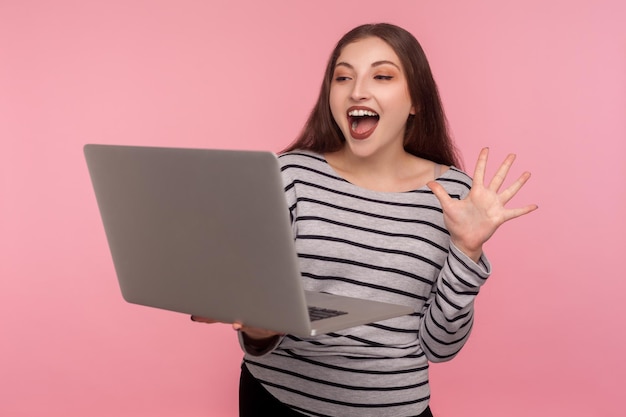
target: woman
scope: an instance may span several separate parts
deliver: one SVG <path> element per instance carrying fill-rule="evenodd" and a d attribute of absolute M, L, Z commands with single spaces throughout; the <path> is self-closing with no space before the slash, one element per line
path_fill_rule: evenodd
<path fill-rule="evenodd" d="M 339 41 L 328 63 L 320 95 L 300 137 L 279 156 L 281 163 L 305 289 L 411 305 L 414 314 L 305 340 L 235 323 L 245 353 L 240 386 L 240 415 L 385 416 L 432 416 L 429 407 L 428 362 L 447 361 L 457 354 L 468 338 L 474 319 L 473 302 L 491 270 L 481 247 L 503 222 L 535 210 L 535 204 L 512 210 L 503 207 L 531 176 L 525 172 L 513 185 L 498 193 L 515 156 L 508 156 L 488 186 L 483 185 L 488 149 L 481 150 L 471 186 L 471 179 L 463 173 L 447 131 L 443 109 L 427 60 L 417 40 L 406 30 L 387 24 L 357 26 Z"/>

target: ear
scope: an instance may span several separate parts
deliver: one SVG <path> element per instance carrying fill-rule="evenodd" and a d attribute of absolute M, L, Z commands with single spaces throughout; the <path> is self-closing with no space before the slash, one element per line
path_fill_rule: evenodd
<path fill-rule="evenodd" d="M 416 111 L 415 106 L 412 106 L 410 110 L 410 115 L 415 115 L 416 113 Z"/>

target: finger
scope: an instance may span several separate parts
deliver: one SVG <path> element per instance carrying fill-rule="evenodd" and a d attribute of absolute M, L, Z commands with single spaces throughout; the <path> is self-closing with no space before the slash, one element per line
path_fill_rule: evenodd
<path fill-rule="evenodd" d="M 254 327 L 246 326 L 241 322 L 237 321 L 232 323 L 232 326 L 233 330 L 245 332 L 252 335 L 261 335 L 268 332 L 267 330 Z"/>
<path fill-rule="evenodd" d="M 531 176 L 531 172 L 525 172 L 512 184 L 503 191 L 500 195 L 500 199 L 503 205 L 510 201 L 525 184 L 529 180 Z"/>
<path fill-rule="evenodd" d="M 496 173 L 490 182 L 489 189 L 497 192 L 500 188 L 504 182 L 513 163 L 516 157 L 516 154 L 509 154 L 502 164 L 500 166 Z"/>
<path fill-rule="evenodd" d="M 532 204 L 521 208 L 511 209 L 507 210 L 505 213 L 504 222 L 508 221 L 527 214 L 534 211 L 538 209 L 538 207 L 536 204 Z"/>
<path fill-rule="evenodd" d="M 473 183 L 483 185 L 487 162 L 488 160 L 489 148 L 485 147 L 480 151 L 474 172 L 473 179 Z"/>
<path fill-rule="evenodd" d="M 191 321 L 205 323 L 211 324 L 214 323 L 218 323 L 218 321 L 216 320 L 211 319 L 203 317 L 195 316 L 196 315 L 191 315 L 190 317 Z"/>
<path fill-rule="evenodd" d="M 438 183 L 434 181 L 432 181 L 426 184 L 429 188 L 437 198 L 439 201 L 442 207 L 447 206 L 448 203 L 451 198 L 450 197 L 446 191 L 443 186 L 442 186 Z"/>

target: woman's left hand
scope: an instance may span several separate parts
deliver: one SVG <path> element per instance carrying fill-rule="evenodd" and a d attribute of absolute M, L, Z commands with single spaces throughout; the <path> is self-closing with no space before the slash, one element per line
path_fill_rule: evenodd
<path fill-rule="evenodd" d="M 445 225 L 450 234 L 452 243 L 460 250 L 475 261 L 479 259 L 482 253 L 482 245 L 494 234 L 498 227 L 507 221 L 529 213 L 537 209 L 538 205 L 532 204 L 520 208 L 508 209 L 504 207 L 516 194 L 530 178 L 530 172 L 525 172 L 511 185 L 499 193 L 499 191 L 515 159 L 515 154 L 509 154 L 497 171 L 488 186 L 484 185 L 489 148 L 483 148 L 479 155 L 474 174 L 472 189 L 466 198 L 459 200 L 451 198 L 442 186 L 434 181 L 428 183 L 428 186 L 438 199 L 442 207 Z"/>

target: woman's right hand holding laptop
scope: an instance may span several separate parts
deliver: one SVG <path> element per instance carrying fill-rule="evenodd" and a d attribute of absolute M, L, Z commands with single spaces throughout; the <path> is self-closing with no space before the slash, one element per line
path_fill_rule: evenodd
<path fill-rule="evenodd" d="M 271 345 L 276 344 L 277 339 L 283 336 L 284 334 L 273 331 L 254 327 L 246 326 L 238 322 L 232 323 L 232 328 L 242 334 L 245 346 L 252 348 L 257 351 L 262 351 Z M 216 320 L 192 315 L 191 321 L 210 324 L 217 323 L 223 323 Z"/>

